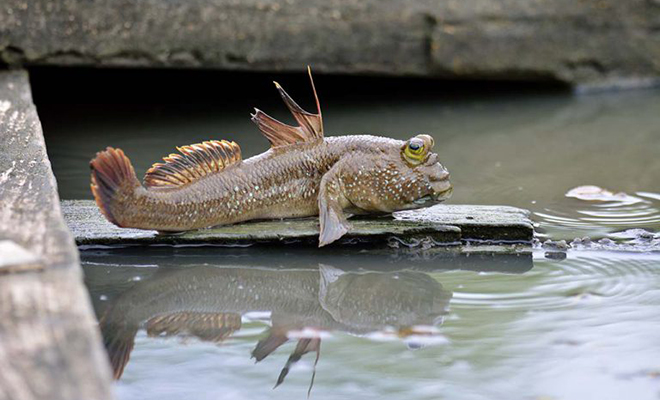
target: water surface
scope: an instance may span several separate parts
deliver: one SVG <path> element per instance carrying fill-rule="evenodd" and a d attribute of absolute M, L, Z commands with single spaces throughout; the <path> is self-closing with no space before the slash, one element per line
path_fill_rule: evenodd
<path fill-rule="evenodd" d="M 230 251 L 220 256 L 217 251 L 196 252 L 162 249 L 159 254 L 116 255 L 102 252 L 86 252 L 83 259 L 88 285 L 107 340 L 122 330 L 135 345 L 117 388 L 121 399 L 204 399 L 305 398 L 315 370 L 312 399 L 392 398 L 531 399 L 633 398 L 654 400 L 660 393 L 660 283 L 659 256 L 618 253 L 572 253 L 562 262 L 532 256 L 431 258 L 404 256 L 323 257 L 320 261 L 310 254 L 273 255 Z M 301 340 L 320 340 L 319 359 L 315 369 L 316 351 L 311 350 L 293 365 L 281 386 L 273 389 L 281 371 Z M 254 354 L 269 355 L 255 365 Z"/>
<path fill-rule="evenodd" d="M 429 81 L 318 77 L 317 81 L 328 135 L 370 133 L 404 139 L 421 132 L 432 133 L 442 161 L 451 172 L 455 188 L 451 203 L 502 204 L 531 209 L 540 240 L 590 237 L 595 240 L 575 242 L 564 261 L 545 258 L 543 251 L 505 256 L 449 256 L 401 249 L 378 253 L 349 249 L 320 252 L 289 247 L 285 249 L 162 248 L 83 251 L 82 258 L 86 279 L 110 354 L 126 366 L 116 387 L 119 399 L 305 399 L 314 375 L 311 399 L 405 398 L 436 399 L 658 399 L 660 390 L 660 215 L 660 91 L 636 91 L 576 96 L 561 90 L 528 90 L 521 86 L 474 83 L 463 86 Z M 97 151 L 108 146 L 122 147 L 131 158 L 139 175 L 177 146 L 212 139 L 236 140 L 247 157 L 265 151 L 268 145 L 248 119 L 252 105 L 290 122 L 267 75 L 187 74 L 179 72 L 104 74 L 37 71 L 32 80 L 62 198 L 90 198 L 88 161 Z M 275 77 L 305 106 L 312 105 L 304 74 Z M 595 201 L 566 196 L 573 188 L 592 184 L 612 193 Z M 40 93 L 40 74 L 62 74 L 62 79 L 49 80 L 61 97 Z M 273 390 L 288 360 L 291 368 L 281 384 Z"/>

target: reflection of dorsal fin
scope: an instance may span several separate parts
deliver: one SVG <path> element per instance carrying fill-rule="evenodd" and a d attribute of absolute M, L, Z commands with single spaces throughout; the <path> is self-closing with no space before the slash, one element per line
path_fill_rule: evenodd
<path fill-rule="evenodd" d="M 281 371 L 274 388 L 278 387 L 284 380 L 293 364 L 299 361 L 302 357 L 304 355 L 312 351 L 316 351 L 316 356 L 314 364 L 312 377 L 307 395 L 309 398 L 313 385 L 316 372 L 316 368 L 320 355 L 320 350 L 321 338 L 300 338 L 294 351 L 288 359 L 284 367 Z"/>
<path fill-rule="evenodd" d="M 284 101 L 298 123 L 297 127 L 291 126 L 278 121 L 257 109 L 256 108 L 251 120 L 256 123 L 260 130 L 271 143 L 271 147 L 275 147 L 304 142 L 310 142 L 323 139 L 323 126 L 319 100 L 314 85 L 311 73 L 311 69 L 308 70 L 317 107 L 317 114 L 312 114 L 302 109 L 284 90 L 277 82 L 274 83 Z"/>
<path fill-rule="evenodd" d="M 145 187 L 169 187 L 186 185 L 202 177 L 222 170 L 241 161 L 241 149 L 235 142 L 212 140 L 187 146 L 177 147 L 181 154 L 171 154 L 163 159 L 166 163 L 156 163 L 147 172 L 144 179 Z"/>
<path fill-rule="evenodd" d="M 257 362 L 261 361 L 273 352 L 282 345 L 288 341 L 287 332 L 278 330 L 275 328 L 271 328 L 267 337 L 259 341 L 256 346 L 252 353 L 252 358 L 255 358 Z"/>
<path fill-rule="evenodd" d="M 234 313 L 213 313 L 191 312 L 180 312 L 154 317 L 149 320 L 146 325 L 147 333 L 150 337 L 161 336 L 190 335 L 206 341 L 219 343 L 226 339 L 234 332 L 241 328 L 241 315 Z"/>

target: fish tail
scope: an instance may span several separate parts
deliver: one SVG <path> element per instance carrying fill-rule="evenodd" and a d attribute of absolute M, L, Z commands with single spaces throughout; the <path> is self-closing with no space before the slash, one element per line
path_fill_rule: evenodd
<path fill-rule="evenodd" d="M 105 150 L 97 153 L 95 158 L 90 162 L 91 174 L 91 189 L 97 204 L 103 215 L 112 223 L 118 226 L 122 226 L 120 219 L 121 211 L 121 203 L 131 198 L 134 193 L 141 185 L 136 175 L 133 167 L 129 159 L 121 149 L 116 149 L 108 146 Z"/>
<path fill-rule="evenodd" d="M 100 326 L 106 350 L 111 366 L 114 379 L 116 380 L 120 379 L 128 362 L 135 343 L 135 337 L 137 333 L 137 326 L 127 327 L 129 326 L 119 326 L 106 323 L 102 320 Z"/>

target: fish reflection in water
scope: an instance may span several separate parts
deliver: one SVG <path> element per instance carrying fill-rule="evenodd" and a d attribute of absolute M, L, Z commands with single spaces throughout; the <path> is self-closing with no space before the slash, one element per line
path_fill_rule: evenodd
<path fill-rule="evenodd" d="M 258 342 L 252 353 L 258 363 L 291 339 L 298 339 L 297 345 L 277 379 L 276 386 L 282 383 L 292 365 L 308 353 L 316 352 L 315 366 L 319 359 L 322 333 L 330 331 L 341 331 L 356 335 L 364 335 L 376 332 L 388 332 L 399 338 L 413 338 L 417 336 L 438 335 L 432 327 L 440 324 L 453 294 L 445 290 L 439 282 L 426 273 L 409 271 L 397 272 L 348 272 L 326 265 L 320 265 L 318 270 L 274 270 L 202 266 L 164 274 L 138 283 L 115 299 L 100 319 L 101 329 L 116 379 L 120 378 L 129 359 L 138 330 L 144 327 L 149 337 L 188 336 L 219 344 L 241 329 L 242 316 L 248 313 L 270 311 L 272 325 L 263 339 Z M 411 347 L 418 347 L 413 341 Z"/>

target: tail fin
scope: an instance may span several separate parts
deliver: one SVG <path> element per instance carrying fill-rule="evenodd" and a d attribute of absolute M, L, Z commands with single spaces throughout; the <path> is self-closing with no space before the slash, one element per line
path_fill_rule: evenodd
<path fill-rule="evenodd" d="M 116 214 L 116 210 L 113 206 L 118 194 L 131 194 L 135 188 L 140 186 L 140 185 L 130 161 L 121 149 L 115 149 L 107 146 L 106 150 L 97 153 L 96 157 L 90 162 L 91 174 L 91 189 L 98 207 L 106 218 L 112 223 L 118 226 L 121 226 Z"/>
<path fill-rule="evenodd" d="M 117 315 L 124 317 L 123 313 L 118 313 L 112 304 L 103 314 L 99 320 L 99 326 L 103 339 L 104 344 L 112 369 L 114 379 L 118 380 L 122 375 L 124 369 L 128 362 L 135 343 L 135 337 L 139 327 L 136 325 L 127 323 L 121 318 L 118 319 Z"/>
<path fill-rule="evenodd" d="M 114 379 L 120 379 L 128 362 L 135 343 L 135 337 L 138 330 L 137 326 L 130 327 L 126 326 L 118 326 L 105 323 L 103 320 L 100 325 L 105 347 L 111 364 Z"/>

